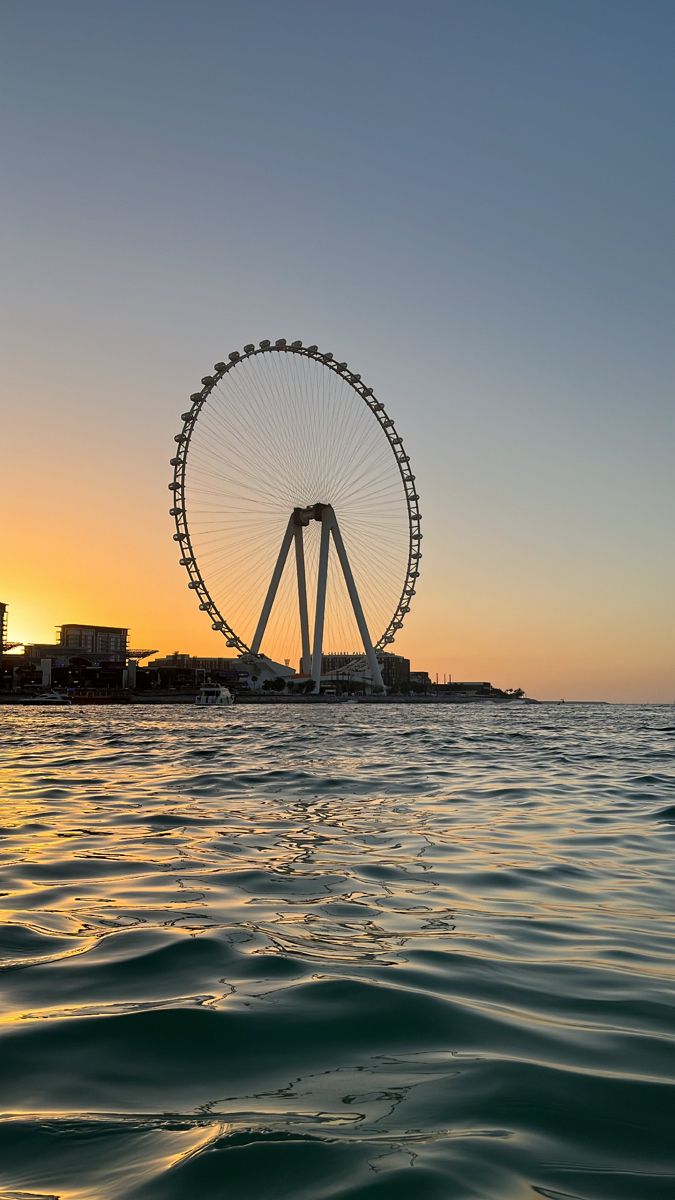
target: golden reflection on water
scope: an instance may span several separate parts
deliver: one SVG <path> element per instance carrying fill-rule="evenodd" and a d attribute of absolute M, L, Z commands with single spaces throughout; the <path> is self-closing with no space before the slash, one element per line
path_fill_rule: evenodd
<path fill-rule="evenodd" d="M 0 1048 L 6 1068 L 0 1081 L 0 1110 L 17 1118 L 14 1141 L 0 1119 L 0 1187 L 100 1200 L 131 1200 L 142 1181 L 157 1181 L 155 1196 L 220 1195 L 206 1167 L 235 1152 L 246 1162 L 247 1146 L 301 1146 L 348 1147 L 356 1181 L 362 1154 L 400 1186 L 411 1164 L 443 1162 L 442 1188 L 454 1187 L 493 1162 L 506 1200 L 534 1184 L 565 1191 L 550 1163 L 575 1157 L 562 1123 L 547 1125 L 547 1096 L 583 1108 L 583 1087 L 658 1087 L 669 1071 L 666 1011 L 673 979 L 674 943 L 669 897 L 672 838 L 663 750 L 673 742 L 655 710 L 582 712 L 518 708 L 423 713 L 395 708 L 374 712 L 348 705 L 349 711 L 239 710 L 198 714 L 190 710 L 8 715 L 0 753 L 3 800 Z M 597 1129 L 598 1171 L 622 1156 Z M 61 1167 L 38 1131 L 52 1121 Z M 521 1096 L 514 1109 L 525 1126 L 512 1127 L 503 1095 Z M 543 1148 L 534 1166 L 518 1139 Z M 84 1145 L 88 1183 L 75 1183 Z M 96 1139 L 109 1148 L 97 1164 Z M 14 1151 L 24 1135 L 33 1152 Z M 592 1198 L 592 1173 L 581 1190 Z M 629 722 L 642 720 L 639 740 Z M 485 1129 L 500 1131 L 487 1146 Z"/>

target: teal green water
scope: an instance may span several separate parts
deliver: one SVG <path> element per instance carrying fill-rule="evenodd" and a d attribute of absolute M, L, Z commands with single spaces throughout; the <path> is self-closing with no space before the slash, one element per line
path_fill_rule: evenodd
<path fill-rule="evenodd" d="M 398 1197 L 473 1200 L 671 1200 L 675 1195 L 675 882 L 675 710 L 666 707 L 512 706 L 437 708 L 344 706 L 197 711 L 187 708 L 40 711 L 0 709 L 0 910 L 0 1197 L 58 1197 L 62 1200 L 354 1200 Z"/>

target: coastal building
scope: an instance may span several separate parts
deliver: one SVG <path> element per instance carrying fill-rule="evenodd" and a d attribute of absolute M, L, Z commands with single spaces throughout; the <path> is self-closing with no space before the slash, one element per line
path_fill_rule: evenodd
<path fill-rule="evenodd" d="M 233 686 L 239 684 L 239 675 L 236 669 L 237 659 L 232 657 L 202 657 L 176 651 L 171 654 L 152 659 L 143 671 L 143 679 L 149 682 L 151 688 L 172 692 L 190 690 L 200 687 L 207 679 L 228 686 Z"/>
<path fill-rule="evenodd" d="M 7 604 L 0 601 L 0 692 L 10 691 L 13 684 L 13 669 L 12 658 L 9 656 L 5 657 L 4 652 L 12 648 L 14 644 L 8 641 Z"/>
<path fill-rule="evenodd" d="M 20 641 L 10 641 L 8 638 L 8 605 L 4 602 L 0 602 L 0 659 L 5 652 L 19 647 L 24 644 Z"/>
<path fill-rule="evenodd" d="M 81 623 L 66 623 L 57 628 L 57 641 L 50 643 L 23 643 L 23 652 L 12 656 L 5 663 L 5 671 L 11 660 L 12 686 L 50 686 L 57 680 L 64 687 L 82 686 L 96 683 L 111 688 L 134 685 L 137 660 L 155 652 L 150 650 L 133 650 L 128 647 L 128 628 Z"/>
<path fill-rule="evenodd" d="M 210 657 L 194 656 L 177 652 L 148 662 L 147 671 L 158 671 L 162 686 L 192 686 L 203 681 L 205 677 L 221 683 L 233 685 L 243 689 L 257 690 L 277 679 L 289 679 L 293 674 L 291 668 L 261 656 L 243 655 L 236 657 Z"/>
<path fill-rule="evenodd" d="M 366 684 L 370 679 L 367 662 L 363 654 L 356 651 L 341 651 L 323 654 L 321 671 L 322 679 L 346 683 Z M 410 684 L 410 660 L 402 656 L 389 652 L 378 652 L 377 656 L 380 666 L 383 682 L 386 688 L 407 691 Z"/>
<path fill-rule="evenodd" d="M 438 696 L 448 700 L 457 702 L 489 700 L 518 700 L 523 698 L 524 694 L 523 690 L 519 688 L 500 689 L 488 681 L 455 681 L 445 684 L 433 685 L 432 690 Z"/>
<path fill-rule="evenodd" d="M 410 660 L 404 656 L 389 652 L 382 652 L 378 656 L 380 661 L 384 686 L 390 689 L 397 689 L 401 691 L 408 691 L 410 683 Z"/>
<path fill-rule="evenodd" d="M 467 681 L 457 681 L 446 685 L 448 691 L 469 696 L 488 696 L 492 695 L 497 691 L 490 682 L 486 681 L 475 682 Z"/>
<path fill-rule="evenodd" d="M 235 657 L 199 657 L 176 651 L 171 654 L 154 659 L 148 663 L 148 668 L 161 669 L 178 668 L 192 670 L 217 671 L 235 671 L 239 660 Z"/>
<path fill-rule="evenodd" d="M 53 666 L 71 666 L 76 659 L 90 666 L 106 663 L 115 663 L 125 666 L 128 652 L 127 644 L 128 632 L 127 628 L 79 624 L 65 624 L 57 628 L 58 641 L 54 643 L 29 643 L 25 645 L 23 658 L 26 666 L 37 666 L 44 660 L 51 660 Z"/>
<path fill-rule="evenodd" d="M 128 628 L 83 624 L 64 624 L 58 630 L 58 645 L 65 651 L 75 651 L 96 657 L 102 654 L 123 662 L 127 657 Z"/>

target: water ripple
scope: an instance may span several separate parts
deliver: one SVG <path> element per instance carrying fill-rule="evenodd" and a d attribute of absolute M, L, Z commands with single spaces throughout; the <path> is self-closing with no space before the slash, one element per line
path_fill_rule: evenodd
<path fill-rule="evenodd" d="M 196 712 L 186 707 L 49 713 L 0 709 L 0 907 L 0 1200 L 257 1200 L 347 1200 L 407 1197 L 467 1200 L 664 1200 L 675 1196 L 675 1074 L 673 862 L 675 728 L 666 708 L 525 705 L 448 708 L 342 707 Z"/>

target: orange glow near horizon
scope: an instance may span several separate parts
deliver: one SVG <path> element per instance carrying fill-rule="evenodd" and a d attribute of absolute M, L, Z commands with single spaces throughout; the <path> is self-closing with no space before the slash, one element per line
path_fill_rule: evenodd
<path fill-rule="evenodd" d="M 420 424 L 406 404 L 398 374 L 382 369 L 379 389 L 403 434 L 421 494 L 423 557 L 417 594 L 393 650 L 410 657 L 413 668 L 456 679 L 486 679 L 501 687 L 521 687 L 534 698 L 672 702 L 675 695 L 675 654 L 671 605 L 674 588 L 672 557 L 664 553 L 668 509 L 665 499 L 672 487 L 667 439 L 662 438 L 643 469 L 643 486 L 628 493 L 613 460 L 583 442 L 567 446 L 561 426 L 545 458 L 526 442 L 512 448 L 523 480 L 505 480 L 501 446 L 495 437 L 486 440 L 483 423 L 462 429 L 463 411 L 429 410 Z M 8 603 L 9 635 L 13 640 L 53 641 L 55 625 L 79 621 L 129 627 L 131 645 L 223 657 L 231 653 L 197 604 L 178 559 L 168 486 L 174 434 L 196 373 L 192 351 L 177 380 L 169 373 L 161 382 L 158 401 L 142 415 L 143 436 L 135 437 L 140 395 L 152 389 L 149 377 L 139 383 L 125 375 L 97 386 L 95 416 L 88 410 L 86 386 L 73 384 L 65 360 L 52 380 L 53 362 L 35 365 L 35 391 L 26 392 L 18 366 L 8 390 L 24 399 L 14 416 L 13 449 L 4 462 L 4 491 L 11 501 L 4 528 L 0 599 Z M 440 433 L 456 423 L 459 449 L 449 470 Z M 516 419 L 527 429 L 530 415 L 505 406 L 500 433 L 507 438 Z M 576 474 L 572 485 L 567 470 L 573 448 Z M 607 452 L 609 434 L 602 428 L 602 450 Z M 227 617 L 227 596 L 218 596 Z"/>
<path fill-rule="evenodd" d="M 605 514 L 610 475 L 602 486 L 597 464 L 589 464 L 589 477 L 600 498 L 569 490 L 562 475 L 557 494 L 542 482 L 534 501 L 535 476 L 526 491 L 499 486 L 501 508 L 491 492 L 483 502 L 470 477 L 453 476 L 452 488 L 435 448 L 434 426 L 416 430 L 409 417 L 400 421 L 421 492 L 423 558 L 417 595 L 393 650 L 410 657 L 413 668 L 456 679 L 486 679 L 501 687 L 521 687 L 537 698 L 672 702 L 675 692 L 675 655 L 672 630 L 672 561 L 663 554 L 658 525 L 627 512 L 611 527 Z M 120 412 L 104 439 L 98 435 L 99 415 L 87 440 L 74 447 L 72 429 L 81 429 L 85 416 L 79 400 L 66 423 L 58 420 L 59 394 L 51 387 L 51 406 L 42 425 L 32 420 L 38 397 L 27 398 L 17 418 L 14 445 L 31 447 L 29 457 L 13 453 L 6 460 L 4 486 L 12 507 L 5 524 L 0 599 L 8 604 L 9 635 L 12 640 L 53 641 L 55 625 L 80 621 L 129 627 L 131 645 L 189 653 L 227 656 L 230 652 L 198 607 L 179 562 L 170 507 L 168 460 L 186 386 L 167 381 L 171 403 L 148 418 L 153 436 L 133 441 L 135 391 L 127 383 Z M 538 470 L 538 460 L 529 455 L 522 469 Z M 60 396 L 65 405 L 66 380 L 60 380 Z M 484 468 L 498 477 L 498 466 Z"/>
<path fill-rule="evenodd" d="M 425 530 L 425 560 L 417 597 L 405 626 L 392 650 L 410 657 L 413 669 L 427 669 L 432 678 L 487 679 L 501 687 L 523 687 L 528 695 L 540 698 L 672 702 L 674 689 L 672 662 L 665 656 L 663 632 L 669 620 L 665 599 L 653 605 L 649 624 L 636 621 L 625 636 L 626 604 L 612 612 L 604 609 L 613 588 L 610 580 L 607 597 L 580 597 L 577 606 L 541 587 L 524 593 L 512 590 L 511 580 L 444 572 L 432 531 Z M 146 479 L 128 503 L 125 519 L 135 529 L 131 513 L 145 510 L 149 515 L 131 539 L 116 519 L 111 523 L 106 488 L 92 494 L 84 512 L 73 495 L 64 498 L 57 515 L 33 510 L 30 521 L 9 528 L 9 547 L 0 596 L 8 605 L 9 639 L 52 642 L 56 625 L 75 621 L 128 626 L 132 645 L 156 648 L 160 655 L 177 650 L 188 653 L 229 656 L 231 652 L 198 607 L 178 560 L 172 525 Z"/>

